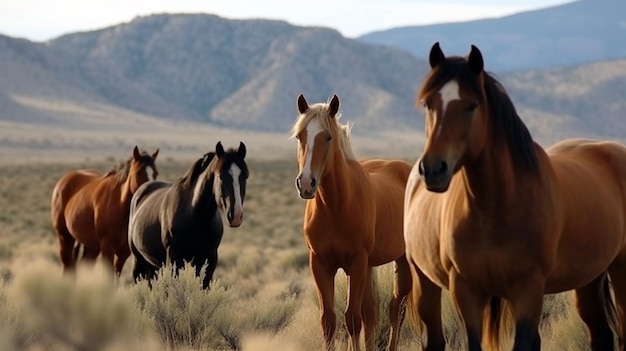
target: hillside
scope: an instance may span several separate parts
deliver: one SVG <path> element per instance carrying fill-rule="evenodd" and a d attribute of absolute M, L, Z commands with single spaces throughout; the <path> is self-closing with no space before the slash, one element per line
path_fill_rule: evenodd
<path fill-rule="evenodd" d="M 343 109 L 369 127 L 383 127 L 403 123 L 412 111 L 410 100 L 419 77 L 425 72 L 425 63 L 397 49 L 383 49 L 344 38 L 337 31 L 329 29 L 296 27 L 280 21 L 259 20 L 237 21 L 210 15 L 155 15 L 138 18 L 129 23 L 95 32 L 70 34 L 51 41 L 50 46 L 52 50 L 70 53 L 99 92 L 111 103 L 145 113 L 168 118 L 193 120 L 240 128 L 274 131 L 287 130 L 294 115 L 295 98 L 301 91 L 312 101 L 324 101 L 335 92 L 344 100 Z M 160 106 L 154 102 L 164 102 L 168 106 Z"/>
<path fill-rule="evenodd" d="M 626 2 L 619 0 L 580 0 L 558 6 L 525 12 L 505 17 L 457 23 L 403 27 L 369 33 L 360 37 L 359 41 L 399 48 L 412 53 L 418 57 L 426 57 L 433 42 L 438 41 L 451 53 L 466 54 L 469 44 L 474 44 L 481 48 L 484 55 L 490 58 L 490 69 L 499 73 L 511 71 L 580 64 L 626 57 L 626 48 L 624 44 L 626 36 Z"/>
<path fill-rule="evenodd" d="M 428 67 L 427 63 L 402 50 L 345 38 L 333 29 L 293 26 L 281 21 L 257 20 L 229 20 L 210 15 L 152 15 L 98 31 L 69 34 L 43 44 L 0 35 L 0 132 L 0 155 L 59 151 L 111 153 L 129 149 L 137 143 L 164 147 L 173 152 L 203 152 L 219 138 L 236 143 L 244 137 L 252 143 L 251 152 L 260 155 L 292 155 L 293 147 L 286 136 L 296 116 L 295 98 L 302 91 L 310 102 L 324 101 L 335 92 L 340 96 L 343 120 L 355 123 L 354 134 L 367 154 L 417 153 L 422 136 L 423 124 L 420 111 L 414 109 L 414 95 Z M 498 74 L 537 141 L 545 144 L 570 136 L 594 136 L 624 138 L 626 125 L 622 123 L 626 88 L 626 59 L 581 65 Z M 484 54 L 487 70 L 494 71 L 494 57 Z M 452 50 L 442 44 L 443 50 L 449 54 Z"/>

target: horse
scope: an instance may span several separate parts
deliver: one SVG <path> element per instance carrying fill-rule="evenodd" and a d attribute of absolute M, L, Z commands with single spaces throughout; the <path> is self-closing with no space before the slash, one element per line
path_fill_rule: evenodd
<path fill-rule="evenodd" d="M 114 272 L 119 276 L 130 253 L 127 243 L 127 232 L 130 201 L 133 194 L 140 185 L 157 177 L 158 173 L 155 161 L 159 151 L 158 147 L 151 155 L 135 146 L 132 155 L 128 160 L 116 163 L 105 175 L 93 169 L 84 169 L 72 171 L 63 175 L 56 184 L 52 192 L 51 201 L 51 222 L 58 239 L 60 248 L 60 256 L 65 273 L 73 271 L 78 258 L 78 252 L 81 246 L 84 248 L 84 260 L 94 261 L 101 253 Z"/>
<path fill-rule="evenodd" d="M 445 350 L 441 322 L 441 289 L 448 289 L 465 326 L 468 350 L 499 349 L 501 333 L 512 339 L 514 351 L 541 350 L 539 329 L 544 295 L 574 290 L 577 311 L 589 330 L 591 350 L 614 350 L 617 342 L 620 350 L 624 350 L 626 290 L 626 147 L 612 140 L 565 139 L 545 149 L 534 141 L 502 84 L 491 74 L 485 71 L 483 56 L 474 44 L 466 57 L 446 56 L 436 42 L 429 53 L 430 68 L 415 99 L 424 106 L 426 141 L 423 152 L 413 167 L 405 192 L 404 227 L 407 257 L 418 288 L 414 290 L 418 313 L 427 329 L 427 350 Z M 615 301 L 611 297 L 611 283 Z"/>
<path fill-rule="evenodd" d="M 348 277 L 349 292 L 345 318 L 352 349 L 359 350 L 359 339 L 362 326 L 364 330 L 366 350 L 375 349 L 376 309 L 372 278 L 372 267 L 395 261 L 394 294 L 389 306 L 391 326 L 388 348 L 395 351 L 404 314 L 401 306 L 410 289 L 410 271 L 405 256 L 405 248 L 402 231 L 402 211 L 404 189 L 411 169 L 411 164 L 400 160 L 383 160 L 379 159 L 357 160 L 349 135 L 351 124 L 342 125 L 339 121 L 339 98 L 334 94 L 328 103 L 309 104 L 301 93 L 297 99 L 297 110 L 299 114 L 292 128 L 291 137 L 298 140 L 297 158 L 300 171 L 295 181 L 299 197 L 306 200 L 303 227 L 304 237 L 309 249 L 309 267 L 317 287 L 321 313 L 321 323 L 327 350 L 332 347 L 336 323 L 334 308 L 334 278 L 339 268 L 343 269 Z"/>
<path fill-rule="evenodd" d="M 131 202 L 128 242 L 134 259 L 133 270 L 133 277 L 136 283 L 141 279 L 153 280 L 160 268 L 169 262 L 178 272 L 188 261 L 196 270 L 196 275 L 200 276 L 203 266 L 207 264 L 203 280 L 203 289 L 208 288 L 218 261 L 218 247 L 221 241 L 224 229 L 220 212 L 224 213 L 228 220 L 230 227 L 239 227 L 243 221 L 243 208 L 249 171 L 245 161 L 246 147 L 244 143 L 240 142 L 238 149 L 231 148 L 225 151 L 221 142 L 217 142 L 216 152 L 209 152 L 194 162 L 184 175 L 173 183 L 162 181 L 151 181 L 141 186 L 134 195 Z"/>

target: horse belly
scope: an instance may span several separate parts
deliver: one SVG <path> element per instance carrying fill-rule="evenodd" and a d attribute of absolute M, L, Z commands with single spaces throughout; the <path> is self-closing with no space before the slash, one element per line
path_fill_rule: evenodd
<path fill-rule="evenodd" d="M 566 226 L 561 238 L 556 266 L 547 281 L 547 292 L 560 292 L 586 285 L 607 269 L 611 263 L 624 249 L 624 222 L 623 215 L 611 217 L 607 213 L 615 213 L 615 210 L 607 209 L 607 211 L 599 211 L 594 221 L 584 225 L 579 223 Z"/>
<path fill-rule="evenodd" d="M 66 225 L 69 231 L 76 240 L 89 247 L 99 248 L 99 245 L 95 231 L 95 218 L 94 209 L 90 201 L 82 200 L 79 198 L 75 198 L 70 201 L 66 207 L 65 214 Z"/>

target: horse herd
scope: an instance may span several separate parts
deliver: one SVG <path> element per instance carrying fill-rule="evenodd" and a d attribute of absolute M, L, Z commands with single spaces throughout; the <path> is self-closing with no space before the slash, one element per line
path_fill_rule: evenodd
<path fill-rule="evenodd" d="M 544 150 L 531 136 L 502 85 L 484 69 L 483 55 L 473 44 L 467 57 L 445 56 L 437 42 L 429 51 L 430 70 L 424 79 L 415 100 L 424 107 L 426 144 L 415 166 L 400 160 L 357 160 L 350 141 L 350 126 L 339 123 L 339 98 L 335 95 L 326 103 L 309 104 L 302 94 L 296 100 L 298 115 L 290 134 L 297 140 L 299 172 L 295 181 L 299 197 L 307 200 L 303 223 L 304 236 L 309 250 L 309 267 L 318 290 L 322 330 L 327 350 L 332 349 L 336 322 L 334 307 L 334 277 L 343 268 L 348 278 L 349 290 L 345 318 L 351 348 L 359 351 L 362 328 L 366 350 L 375 350 L 376 308 L 372 279 L 372 267 L 394 262 L 394 291 L 389 307 L 391 329 L 387 348 L 395 351 L 406 310 L 412 321 L 425 328 L 424 350 L 445 350 L 441 313 L 441 289 L 448 289 L 465 329 L 467 350 L 500 349 L 500 336 L 513 337 L 513 351 L 541 350 L 539 328 L 544 294 L 575 290 L 576 308 L 587 327 L 591 350 L 625 350 L 626 323 L 626 147 L 614 141 L 567 139 Z M 151 154 L 134 149 L 132 158 L 103 175 L 91 170 L 72 171 L 61 178 L 53 190 L 51 208 L 52 223 L 58 237 L 64 271 L 72 270 L 82 251 L 82 260 L 94 260 L 100 253 L 119 275 L 127 258 L 133 254 L 133 279 L 151 279 L 166 262 L 178 267 L 189 261 L 200 275 L 202 265 L 208 264 L 202 283 L 207 289 L 218 259 L 217 249 L 223 233 L 222 214 L 233 228 L 241 225 L 248 172 L 245 144 L 227 150 L 218 142 L 214 151 L 201 156 L 175 183 L 156 180 L 158 149 Z M 512 316 L 514 330 L 507 330 L 506 317 Z"/>

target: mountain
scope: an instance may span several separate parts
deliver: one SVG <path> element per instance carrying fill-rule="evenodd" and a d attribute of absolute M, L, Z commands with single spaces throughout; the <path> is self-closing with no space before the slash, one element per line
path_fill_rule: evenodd
<path fill-rule="evenodd" d="M 520 13 L 506 17 L 457 23 L 403 27 L 369 33 L 358 38 L 362 42 L 377 44 L 400 48 L 412 53 L 418 57 L 426 57 L 432 44 L 439 40 L 444 52 L 452 54 L 467 55 L 470 44 L 475 44 L 480 48 L 484 55 L 490 58 L 491 71 L 502 72 L 587 63 L 626 57 L 626 2 L 621 0 L 581 0 L 558 6 Z"/>
<path fill-rule="evenodd" d="M 268 152 L 291 146 L 285 137 L 296 116 L 296 96 L 303 92 L 310 102 L 326 101 L 334 92 L 340 97 L 343 120 L 355 122 L 354 135 L 369 138 L 366 146 L 377 152 L 379 140 L 390 150 L 409 147 L 413 154 L 416 140 L 422 138 L 423 123 L 420 110 L 414 107 L 415 94 L 428 68 L 428 63 L 403 50 L 346 38 L 333 29 L 294 26 L 282 21 L 258 20 L 228 20 L 213 15 L 193 15 L 155 15 L 137 18 L 130 22 L 95 31 L 69 34 L 44 43 L 0 36 L 0 157 L 6 149 L 24 150 L 35 144 L 36 150 L 63 149 L 102 150 L 110 145 L 126 148 L 142 142 L 175 150 L 195 150 L 190 143 L 204 147 L 207 139 L 229 136 L 237 143 L 244 134 L 248 140 L 257 136 L 275 144 Z M 608 137 L 623 139 L 626 132 L 623 113 L 626 109 L 626 58 L 585 64 L 497 74 L 535 138 L 545 144 L 570 136 Z M 484 52 L 485 67 L 493 72 L 498 57 Z"/>
<path fill-rule="evenodd" d="M 154 15 L 135 19 L 129 23 L 93 32 L 66 35 L 49 42 L 50 50 L 70 54 L 72 62 L 77 62 L 84 78 L 91 81 L 101 96 L 116 105 L 165 118 L 188 119 L 232 127 L 274 131 L 288 129 L 295 115 L 295 98 L 302 91 L 310 101 L 325 101 L 335 92 L 343 101 L 343 110 L 372 128 L 406 123 L 404 119 L 412 114 L 411 97 L 414 93 L 415 85 L 427 68 L 426 63 L 398 49 L 378 47 L 348 39 L 331 29 L 296 27 L 281 21 L 257 20 L 228 20 L 212 15 Z"/>

